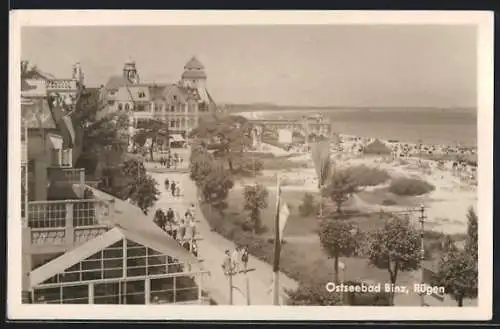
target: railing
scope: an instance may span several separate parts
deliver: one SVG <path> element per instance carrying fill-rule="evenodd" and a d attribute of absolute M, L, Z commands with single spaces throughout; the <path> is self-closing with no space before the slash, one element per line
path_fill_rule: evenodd
<path fill-rule="evenodd" d="M 72 90 L 76 91 L 77 89 L 77 81 L 73 79 L 51 79 L 53 80 L 48 80 L 46 83 L 46 87 L 48 91 L 65 90 L 71 91 Z"/>
<path fill-rule="evenodd" d="M 85 168 L 75 168 L 53 167 L 48 167 L 48 176 L 50 180 L 57 183 L 62 182 L 72 184 L 85 184 Z"/>
<path fill-rule="evenodd" d="M 112 203 L 108 201 L 93 199 L 85 199 L 81 200 L 39 201 L 28 202 L 28 207 L 27 226 L 32 229 L 51 228 L 64 228 L 69 226 L 74 227 L 86 227 L 96 225 L 100 225 L 101 221 L 110 213 Z"/>

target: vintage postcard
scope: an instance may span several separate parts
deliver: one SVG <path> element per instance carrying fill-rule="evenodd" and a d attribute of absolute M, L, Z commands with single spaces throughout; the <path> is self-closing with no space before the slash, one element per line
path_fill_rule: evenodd
<path fill-rule="evenodd" d="M 493 14 L 484 12 L 117 11 L 15 11 L 11 13 L 10 56 L 8 259 L 8 316 L 12 319 L 298 320 L 487 320 L 492 315 L 492 250 Z"/>

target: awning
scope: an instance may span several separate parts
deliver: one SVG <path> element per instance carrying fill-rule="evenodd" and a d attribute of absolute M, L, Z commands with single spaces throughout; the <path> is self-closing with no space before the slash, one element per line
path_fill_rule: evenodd
<path fill-rule="evenodd" d="M 174 134 L 170 136 L 170 140 L 173 142 L 184 142 L 185 140 L 181 135 L 177 134 Z"/>
<path fill-rule="evenodd" d="M 53 149 L 62 149 L 63 144 L 63 140 L 61 136 L 50 134 L 49 136 L 48 134 L 49 141 Z"/>

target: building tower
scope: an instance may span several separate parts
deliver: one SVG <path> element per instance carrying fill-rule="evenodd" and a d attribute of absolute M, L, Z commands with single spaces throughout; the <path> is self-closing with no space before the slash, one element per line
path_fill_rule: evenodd
<path fill-rule="evenodd" d="M 181 77 L 183 86 L 197 89 L 202 88 L 204 89 L 205 87 L 207 76 L 205 72 L 205 68 L 203 64 L 194 56 L 186 63 L 184 67 L 184 71 Z"/>
<path fill-rule="evenodd" d="M 135 84 L 139 83 L 139 75 L 138 75 L 135 62 L 131 60 L 129 60 L 124 64 L 123 73 L 123 77 L 133 84 Z"/>

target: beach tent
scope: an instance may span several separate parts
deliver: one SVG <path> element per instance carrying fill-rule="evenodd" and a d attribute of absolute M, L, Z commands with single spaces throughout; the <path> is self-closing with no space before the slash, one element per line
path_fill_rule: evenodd
<path fill-rule="evenodd" d="M 382 142 L 377 139 L 368 145 L 364 148 L 364 154 L 381 155 L 388 155 L 392 154 L 392 150 L 386 145 Z"/>

